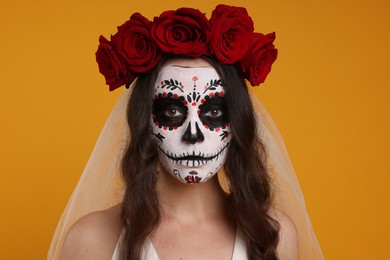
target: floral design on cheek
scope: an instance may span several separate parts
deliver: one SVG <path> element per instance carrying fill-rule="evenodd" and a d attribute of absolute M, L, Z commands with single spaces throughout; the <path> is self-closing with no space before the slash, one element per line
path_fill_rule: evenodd
<path fill-rule="evenodd" d="M 155 134 L 155 133 L 152 132 L 152 136 L 153 134 L 162 144 L 165 138 L 165 136 L 164 136 L 160 133 Z"/>
<path fill-rule="evenodd" d="M 229 138 L 229 136 L 231 133 L 232 132 L 224 131 L 219 135 L 221 137 L 221 141 L 225 141 L 226 142 Z"/>

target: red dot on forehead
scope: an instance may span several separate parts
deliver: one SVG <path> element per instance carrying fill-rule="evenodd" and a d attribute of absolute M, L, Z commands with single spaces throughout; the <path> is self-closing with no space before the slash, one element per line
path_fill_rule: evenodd
<path fill-rule="evenodd" d="M 194 102 L 193 101 L 192 106 L 196 106 L 196 102 Z"/>
<path fill-rule="evenodd" d="M 198 77 L 197 76 L 193 76 L 192 80 L 195 81 L 199 80 L 198 79 Z"/>

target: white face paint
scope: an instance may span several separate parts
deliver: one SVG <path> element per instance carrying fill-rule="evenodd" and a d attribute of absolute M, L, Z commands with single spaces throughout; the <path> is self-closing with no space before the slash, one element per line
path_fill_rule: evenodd
<path fill-rule="evenodd" d="M 213 67 L 187 67 L 176 65 L 165 65 L 160 71 L 156 81 L 152 122 L 152 133 L 156 138 L 159 154 L 159 161 L 167 171 L 183 183 L 201 183 L 206 181 L 216 174 L 225 162 L 228 146 L 232 138 L 229 125 L 227 111 L 224 99 L 224 89 L 217 73 Z"/>

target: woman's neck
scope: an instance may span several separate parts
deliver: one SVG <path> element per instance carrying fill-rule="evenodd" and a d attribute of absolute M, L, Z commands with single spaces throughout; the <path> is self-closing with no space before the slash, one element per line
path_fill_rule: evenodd
<path fill-rule="evenodd" d="M 159 199 L 163 212 L 163 217 L 173 218 L 177 221 L 185 223 L 189 223 L 212 217 L 213 218 L 224 218 L 226 215 L 226 196 L 219 183 L 217 176 L 215 176 L 206 182 L 205 183 L 191 184 L 185 184 L 177 180 L 162 169 L 161 169 L 158 176 L 157 183 L 157 188 Z"/>

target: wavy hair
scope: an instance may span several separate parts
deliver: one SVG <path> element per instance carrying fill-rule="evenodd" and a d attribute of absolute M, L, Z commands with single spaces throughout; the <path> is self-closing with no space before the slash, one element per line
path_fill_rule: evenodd
<path fill-rule="evenodd" d="M 226 195 L 230 216 L 245 240 L 249 259 L 254 260 L 265 259 L 277 259 L 276 250 L 279 238 L 279 223 L 268 214 L 272 204 L 271 186 L 266 163 L 266 151 L 257 131 L 256 118 L 245 81 L 240 75 L 234 65 L 221 65 L 215 59 L 208 57 L 202 57 L 215 68 L 223 83 L 225 90 L 225 98 L 233 137 L 228 150 L 226 162 L 224 166 L 229 191 Z M 125 182 L 126 188 L 122 205 L 121 216 L 124 232 L 121 251 L 121 258 L 127 260 L 141 260 L 142 247 L 147 237 L 157 226 L 160 220 L 161 210 L 156 189 L 157 174 L 156 169 L 158 161 L 156 141 L 150 133 L 150 115 L 152 114 L 154 85 L 159 71 L 164 62 L 172 57 L 166 56 L 152 72 L 139 77 L 135 85 L 127 106 L 127 118 L 131 137 L 122 161 L 122 175 Z"/>

